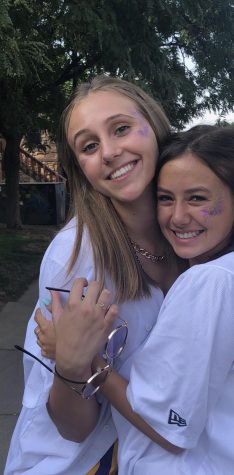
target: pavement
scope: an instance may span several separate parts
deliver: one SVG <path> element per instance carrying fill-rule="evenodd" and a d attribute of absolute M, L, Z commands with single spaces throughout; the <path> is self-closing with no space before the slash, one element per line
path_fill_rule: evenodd
<path fill-rule="evenodd" d="M 38 281 L 34 281 L 20 298 L 17 302 L 9 302 L 0 310 L 0 474 L 3 473 L 11 436 L 13 431 L 20 411 L 24 385 L 23 378 L 22 353 L 15 349 L 13 345 L 17 344 L 23 346 L 27 323 L 30 317 L 37 300 L 38 294 Z"/>

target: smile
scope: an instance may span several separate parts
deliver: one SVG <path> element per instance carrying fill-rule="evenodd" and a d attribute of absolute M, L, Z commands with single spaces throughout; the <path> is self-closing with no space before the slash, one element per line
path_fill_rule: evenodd
<path fill-rule="evenodd" d="M 173 232 L 176 236 L 177 237 L 181 239 L 188 239 L 196 237 L 201 234 L 201 233 L 205 231 L 203 230 L 199 230 L 199 231 L 183 232 L 185 233 L 174 231 Z"/>
<path fill-rule="evenodd" d="M 109 175 L 108 179 L 111 180 L 112 180 L 123 177 L 125 175 L 134 168 L 137 162 L 138 161 L 134 161 L 130 163 L 127 163 L 129 164 L 123 166 L 115 171 L 110 175 Z"/>

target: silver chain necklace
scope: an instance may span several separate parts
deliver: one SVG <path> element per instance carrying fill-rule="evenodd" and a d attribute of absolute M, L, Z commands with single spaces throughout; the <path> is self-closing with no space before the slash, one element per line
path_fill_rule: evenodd
<path fill-rule="evenodd" d="M 135 252 L 139 254 L 140 254 L 147 259 L 148 259 L 155 263 L 162 262 L 166 260 L 166 256 L 164 255 L 155 255 L 146 250 L 145 248 L 141 247 L 135 242 L 131 240 L 131 243 Z"/>

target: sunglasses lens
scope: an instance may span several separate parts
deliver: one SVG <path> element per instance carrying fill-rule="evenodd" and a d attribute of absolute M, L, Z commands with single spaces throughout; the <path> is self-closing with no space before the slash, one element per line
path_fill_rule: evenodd
<path fill-rule="evenodd" d="M 125 347 L 128 333 L 128 329 L 126 325 L 121 325 L 112 331 L 108 338 L 107 344 L 106 345 L 105 352 L 107 356 L 110 360 L 112 360 L 116 358 L 120 355 L 124 348 Z"/>
<path fill-rule="evenodd" d="M 92 382 L 88 383 L 87 383 L 83 391 L 82 392 L 82 398 L 87 399 L 89 399 L 98 391 L 99 387 L 100 386 L 95 387 Z"/>
<path fill-rule="evenodd" d="M 106 377 L 107 377 L 111 370 L 111 368 L 108 364 L 105 368 L 102 368 L 95 373 L 87 382 L 82 391 L 82 397 L 85 399 L 90 399 L 98 390 L 101 384 L 105 382 Z"/>

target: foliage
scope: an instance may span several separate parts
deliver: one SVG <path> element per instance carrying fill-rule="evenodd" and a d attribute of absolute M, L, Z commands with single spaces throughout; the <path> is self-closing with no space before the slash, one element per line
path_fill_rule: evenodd
<path fill-rule="evenodd" d="M 0 106 L 0 133 L 8 140 L 24 137 L 33 145 L 37 142 L 38 130 L 46 129 L 54 134 L 60 113 L 71 90 L 78 82 L 87 80 L 96 73 L 108 72 L 137 82 L 157 98 L 162 104 L 173 125 L 181 129 L 191 118 L 199 115 L 207 108 L 224 113 L 233 108 L 234 98 L 233 74 L 234 68 L 234 18 L 233 0 L 149 0 L 41 0 L 2 0 L 0 6 L 0 87 L 1 91 Z"/>
<path fill-rule="evenodd" d="M 17 132 L 18 135 L 26 135 L 33 136 L 33 132 L 44 126 L 50 126 L 51 120 L 49 116 L 54 113 L 57 107 L 52 107 L 52 111 L 48 110 L 49 115 L 46 115 L 47 106 L 46 102 L 47 86 L 45 91 L 45 84 L 48 83 L 48 77 L 53 76 L 53 71 L 56 67 L 53 63 L 53 54 L 49 52 L 54 40 L 52 35 L 50 39 L 48 28 L 41 28 L 45 19 L 45 25 L 48 25 L 50 12 L 48 11 L 47 2 L 41 2 L 42 10 L 38 8 L 38 3 L 34 0 L 8 0 L 8 16 L 0 38 L 3 45 L 1 56 L 1 61 L 2 67 L 0 73 L 1 100 L 0 129 L 4 137 Z M 58 87 L 58 90 L 53 91 L 55 103 L 57 104 L 60 91 Z M 43 18 L 43 7 L 44 3 L 47 16 Z M 1 10 L 0 12 L 0 18 L 2 18 Z"/>
<path fill-rule="evenodd" d="M 231 123 L 224 119 L 220 118 L 216 121 L 216 125 L 220 126 L 218 127 L 234 126 L 234 122 L 231 122 Z"/>
<path fill-rule="evenodd" d="M 97 72 L 107 71 L 141 83 L 161 101 L 173 124 L 180 127 L 204 108 L 220 109 L 224 112 L 233 107 L 234 97 L 234 88 L 232 80 L 234 65 L 233 59 L 234 55 L 234 11 L 231 0 L 140 0 L 63 0 L 43 1 L 39 3 L 35 0 L 2 0 L 0 13 L 1 69 L 0 74 L 3 106 L 1 116 L 1 128 L 9 129 L 17 121 L 17 128 L 21 127 L 24 134 L 32 127 L 50 126 L 56 122 L 67 94 L 71 89 L 71 83 L 86 79 Z"/>

